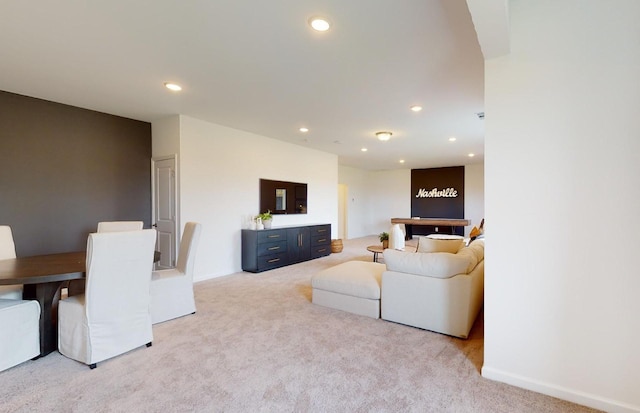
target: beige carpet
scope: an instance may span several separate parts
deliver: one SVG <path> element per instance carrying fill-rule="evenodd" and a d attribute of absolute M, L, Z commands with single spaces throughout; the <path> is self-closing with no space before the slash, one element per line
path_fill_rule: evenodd
<path fill-rule="evenodd" d="M 324 258 L 259 274 L 240 273 L 195 284 L 198 313 L 154 326 L 154 342 L 151 348 L 141 348 L 101 363 L 93 370 L 56 352 L 38 360 L 24 363 L 0 374 L 0 412 L 400 412 L 587 412 L 592 410 L 553 398 L 484 379 L 480 375 L 483 353 L 483 333 L 482 316 L 477 320 L 469 340 L 461 340 L 414 328 L 311 305 L 310 277 L 319 270 L 350 259 L 371 260 L 373 255 L 365 250 L 366 246 L 377 243 L 376 236 L 344 241 L 345 251 Z"/>

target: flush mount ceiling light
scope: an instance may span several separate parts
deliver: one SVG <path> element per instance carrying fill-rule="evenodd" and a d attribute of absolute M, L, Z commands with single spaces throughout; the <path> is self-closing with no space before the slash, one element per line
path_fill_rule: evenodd
<path fill-rule="evenodd" d="M 174 83 L 169 82 L 165 82 L 164 85 L 166 88 L 172 91 L 181 91 L 182 89 L 182 87 Z"/>
<path fill-rule="evenodd" d="M 325 18 L 321 17 L 313 17 L 308 20 L 309 25 L 314 29 L 314 30 L 322 32 L 329 30 L 331 26 L 330 22 Z"/>
<path fill-rule="evenodd" d="M 410 107 L 410 110 L 414 112 L 419 112 L 423 109 L 422 106 L 416 105 L 414 105 Z"/>
<path fill-rule="evenodd" d="M 453 137 L 453 136 L 448 139 L 451 143 L 452 142 L 456 141 L 456 137 Z"/>
<path fill-rule="evenodd" d="M 299 127 L 299 131 L 303 133 L 305 133 L 309 131 L 309 129 L 305 127 L 301 127 L 300 129 Z"/>
<path fill-rule="evenodd" d="M 470 153 L 469 152 L 468 157 L 473 157 L 476 155 L 474 153 Z"/>
<path fill-rule="evenodd" d="M 385 131 L 375 132 L 376 137 L 381 141 L 387 141 L 391 138 L 392 134 L 392 132 Z"/>
<path fill-rule="evenodd" d="M 364 147 L 362 148 L 361 149 L 362 152 L 367 152 L 368 149 Z"/>
<path fill-rule="evenodd" d="M 405 161 L 404 159 L 400 159 L 399 162 L 400 163 L 402 164 L 406 162 Z"/>

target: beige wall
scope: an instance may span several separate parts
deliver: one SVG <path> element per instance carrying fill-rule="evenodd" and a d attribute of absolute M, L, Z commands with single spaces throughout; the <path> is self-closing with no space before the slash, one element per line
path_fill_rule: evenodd
<path fill-rule="evenodd" d="M 411 213 L 411 169 L 405 169 L 382 171 L 367 171 L 349 167 L 339 166 L 339 183 L 346 185 L 349 193 L 347 201 L 348 212 L 349 238 L 355 238 L 379 233 L 390 229 L 390 217 L 409 217 Z M 465 218 L 470 219 L 472 225 L 478 226 L 484 215 L 484 164 L 479 164 L 465 165 Z M 469 234 L 471 227 L 466 227 L 465 234 Z"/>
<path fill-rule="evenodd" d="M 511 55 L 486 61 L 485 156 L 487 239 L 485 277 L 485 350 L 483 376 L 613 412 L 640 412 L 639 298 L 640 280 L 635 259 L 638 248 L 635 224 L 640 210 L 640 83 L 637 78 L 640 71 L 640 2 L 584 0 L 511 1 Z"/>
<path fill-rule="evenodd" d="M 196 221 L 204 225 L 195 270 L 196 281 L 241 271 L 241 247 L 240 234 L 249 219 L 259 213 L 259 178 L 304 182 L 308 183 L 308 215 L 279 215 L 274 218 L 273 226 L 300 224 L 331 223 L 333 238 L 337 233 L 337 170 L 337 156 L 242 131 L 213 124 L 185 116 L 178 116 L 179 136 L 176 136 L 176 119 L 166 119 L 154 123 L 153 133 L 154 143 L 170 151 L 175 149 L 178 140 L 179 156 L 178 168 L 180 205 L 179 211 L 181 227 L 187 221 Z M 154 156 L 166 155 L 154 150 Z"/>

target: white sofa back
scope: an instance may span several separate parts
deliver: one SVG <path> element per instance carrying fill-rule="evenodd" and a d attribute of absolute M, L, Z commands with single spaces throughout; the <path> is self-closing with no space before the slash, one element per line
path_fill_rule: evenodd
<path fill-rule="evenodd" d="M 457 253 L 443 252 L 431 252 L 427 253 L 421 252 L 412 253 L 388 249 L 384 250 L 384 259 L 388 271 L 392 271 L 438 278 L 449 278 L 459 274 L 469 274 L 484 258 L 484 244 L 479 242 L 474 242 L 470 246 L 461 248 Z"/>
<path fill-rule="evenodd" d="M 381 290 L 381 318 L 391 321 L 466 339 L 483 304 L 484 268 L 484 243 L 474 241 L 470 246 L 460 249 L 456 254 L 439 252 L 425 253 L 417 253 L 385 250 L 384 255 L 387 271 L 383 272 Z"/>

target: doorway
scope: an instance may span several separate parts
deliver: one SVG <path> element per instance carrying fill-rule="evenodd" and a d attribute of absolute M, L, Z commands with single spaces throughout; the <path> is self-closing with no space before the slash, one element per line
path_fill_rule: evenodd
<path fill-rule="evenodd" d="M 347 203 L 348 195 L 348 189 L 347 185 L 343 184 L 339 184 L 338 187 L 338 239 L 347 239 L 348 235 L 348 201 Z"/>
<path fill-rule="evenodd" d="M 152 197 L 153 201 L 152 216 L 152 225 L 157 231 L 156 251 L 160 251 L 160 261 L 156 263 L 156 269 L 163 269 L 174 268 L 176 264 L 176 253 L 178 246 L 177 197 L 176 162 L 176 155 L 152 158 Z"/>

